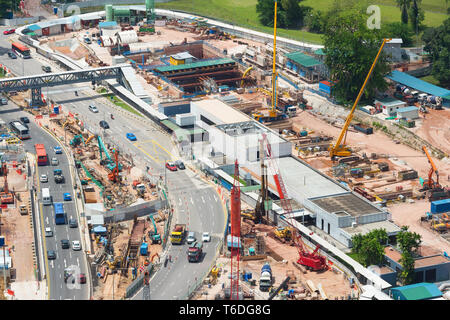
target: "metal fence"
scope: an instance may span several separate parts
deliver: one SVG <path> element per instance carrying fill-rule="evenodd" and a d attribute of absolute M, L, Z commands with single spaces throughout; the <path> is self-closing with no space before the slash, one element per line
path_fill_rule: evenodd
<path fill-rule="evenodd" d="M 145 272 L 144 272 L 136 278 L 126 289 L 125 297 L 126 299 L 131 297 L 135 295 L 139 290 L 139 289 L 143 287 L 144 282 Z M 154 269 L 154 266 L 151 262 L 146 268 L 147 269 L 145 270 L 149 272 L 149 276 L 151 276 Z"/>

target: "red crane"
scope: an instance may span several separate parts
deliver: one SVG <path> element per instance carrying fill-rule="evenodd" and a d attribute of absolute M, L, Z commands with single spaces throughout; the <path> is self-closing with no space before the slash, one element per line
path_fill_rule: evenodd
<path fill-rule="evenodd" d="M 4 176 L 4 186 L 3 191 L 0 195 L 0 199 L 1 204 L 10 204 L 14 203 L 14 197 L 12 193 L 10 192 L 9 191 L 7 179 L 8 170 L 6 162 L 5 161 L 2 165 L 3 172 Z"/>
<path fill-rule="evenodd" d="M 293 216 L 291 215 L 292 211 L 292 207 L 288 198 L 286 189 L 279 169 L 276 162 L 272 157 L 272 152 L 270 144 L 265 133 L 262 134 L 264 144 L 266 147 L 266 155 L 269 161 L 269 165 L 273 172 L 273 176 L 280 199 L 280 201 L 286 215 L 290 216 L 287 221 L 291 225 L 293 232 L 292 238 L 300 256 L 296 263 L 304 265 L 309 269 L 316 270 L 322 270 L 327 268 L 326 258 L 316 253 L 320 247 L 318 244 L 315 249 L 311 254 L 307 249 L 292 222 Z"/>
<path fill-rule="evenodd" d="M 240 241 L 241 232 L 240 228 L 241 210 L 240 189 L 239 182 L 239 167 L 238 162 L 236 159 L 235 164 L 234 182 L 231 191 L 231 237 L 230 235 L 231 243 L 231 269 L 230 292 L 230 300 L 239 300 L 239 271 L 240 249 Z"/>

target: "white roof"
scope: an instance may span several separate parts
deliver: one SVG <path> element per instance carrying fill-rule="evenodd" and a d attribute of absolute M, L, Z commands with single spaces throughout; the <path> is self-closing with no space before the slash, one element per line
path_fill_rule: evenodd
<path fill-rule="evenodd" d="M 395 44 L 393 43 L 398 43 L 402 44 L 403 42 L 404 41 L 400 38 L 394 38 L 392 39 L 386 43 L 390 43 Z"/>
<path fill-rule="evenodd" d="M 218 124 L 226 124 L 242 122 L 248 121 L 251 119 L 246 115 L 238 111 L 225 103 L 217 99 L 205 99 L 198 101 L 192 101 L 192 105 L 193 104 L 202 111 L 204 111 L 200 113 L 207 113 L 214 115 L 216 119 L 219 119 L 221 123 L 215 123 Z"/>
<path fill-rule="evenodd" d="M 170 56 L 173 58 L 177 60 L 182 60 L 191 58 L 196 59 L 195 57 L 190 54 L 190 53 L 186 51 L 187 52 L 181 52 Z"/>
<path fill-rule="evenodd" d="M 134 43 L 138 42 L 138 37 L 136 31 L 132 30 L 128 30 L 130 31 L 126 31 L 120 32 L 118 34 L 118 38 L 119 38 L 121 43 L 127 44 Z"/>
<path fill-rule="evenodd" d="M 101 36 L 101 40 L 102 42 L 105 47 L 112 46 L 117 44 L 117 38 L 113 36 L 114 37 L 106 36 Z"/>

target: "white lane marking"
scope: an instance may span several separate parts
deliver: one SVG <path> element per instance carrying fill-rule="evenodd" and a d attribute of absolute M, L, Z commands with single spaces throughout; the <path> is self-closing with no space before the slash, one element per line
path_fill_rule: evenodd
<path fill-rule="evenodd" d="M 80 266 L 79 258 L 77 256 L 77 262 L 79 268 Z"/>
<path fill-rule="evenodd" d="M 214 197 L 215 201 L 217 201 L 218 200 L 215 194 Z"/>
<path fill-rule="evenodd" d="M 60 273 L 60 278 L 62 278 L 62 275 Z"/>
<path fill-rule="evenodd" d="M 49 224 L 49 220 L 47 215 L 46 219 L 46 223 Z"/>
<path fill-rule="evenodd" d="M 203 204 L 204 203 L 206 203 L 204 198 L 202 197 L 204 196 L 201 196 Z"/>
<path fill-rule="evenodd" d="M 63 286 L 62 285 L 61 283 L 61 290 Z"/>
<path fill-rule="evenodd" d="M 54 267 L 53 259 L 50 264 L 53 269 Z"/>
<path fill-rule="evenodd" d="M 193 198 L 191 196 L 190 201 L 193 205 L 194 203 Z"/>
<path fill-rule="evenodd" d="M 67 267 L 67 263 L 65 258 L 64 260 L 64 265 L 65 269 Z"/>

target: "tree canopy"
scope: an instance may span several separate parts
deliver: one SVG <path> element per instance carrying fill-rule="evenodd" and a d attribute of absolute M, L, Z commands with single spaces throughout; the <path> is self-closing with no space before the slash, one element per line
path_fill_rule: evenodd
<path fill-rule="evenodd" d="M 442 25 L 436 28 L 427 28 L 424 32 L 422 39 L 425 44 L 424 50 L 430 53 L 432 64 L 432 75 L 439 81 L 442 86 L 449 88 L 450 86 L 450 18 L 446 19 Z"/>
<path fill-rule="evenodd" d="M 353 101 L 356 97 L 374 60 L 383 39 L 381 31 L 377 29 L 369 30 L 366 25 L 367 15 L 358 8 L 344 10 L 333 15 L 325 26 L 324 41 L 325 51 L 326 55 L 325 62 L 330 71 L 330 79 L 335 82 L 333 90 L 335 96 L 340 100 L 346 102 Z M 365 98 L 370 98 L 375 95 L 376 90 L 384 91 L 387 87 L 387 83 L 384 77 L 389 71 L 386 56 L 382 53 L 375 67 L 364 93 Z"/>
<path fill-rule="evenodd" d="M 401 258 L 399 261 L 402 266 L 402 270 L 399 275 L 399 278 L 403 285 L 413 284 L 414 280 L 414 272 L 415 268 L 414 255 L 417 251 L 420 246 L 421 242 L 421 236 L 414 232 L 409 232 L 407 226 L 401 228 L 401 231 L 397 235 L 397 242 L 399 247 L 401 251 Z"/>
<path fill-rule="evenodd" d="M 277 27 L 286 28 L 293 28 L 300 27 L 304 25 L 304 17 L 306 13 L 310 11 L 310 7 L 300 6 L 301 0 L 278 0 L 277 11 Z M 273 27 L 274 17 L 274 0 L 258 0 L 256 7 L 259 19 L 262 24 L 266 26 Z"/>
<path fill-rule="evenodd" d="M 384 252 L 383 245 L 387 242 L 388 238 L 387 234 L 385 229 L 376 229 L 364 235 L 358 234 L 352 237 L 352 252 L 357 254 L 360 262 L 366 267 L 370 265 L 378 265 L 382 263 L 384 259 Z"/>

